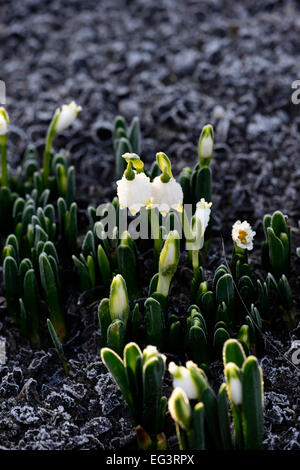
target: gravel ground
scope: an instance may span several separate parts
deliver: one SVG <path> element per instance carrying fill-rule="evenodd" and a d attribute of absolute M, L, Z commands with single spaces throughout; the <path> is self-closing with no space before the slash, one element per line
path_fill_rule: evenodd
<path fill-rule="evenodd" d="M 213 200 L 215 212 L 215 235 L 221 230 L 227 241 L 232 222 L 239 218 L 247 218 L 262 239 L 261 219 L 266 212 L 280 209 L 289 215 L 291 223 L 296 228 L 300 212 L 300 125 L 299 108 L 291 102 L 291 82 L 300 78 L 299 45 L 300 21 L 298 2 L 268 0 L 236 2 L 225 0 L 184 1 L 110 0 L 52 0 L 16 0 L 0 3 L 1 77 L 7 88 L 7 106 L 12 124 L 9 139 L 9 160 L 13 168 L 20 162 L 26 145 L 34 140 L 41 154 L 47 126 L 57 105 L 75 98 L 84 109 L 73 127 L 56 140 L 56 145 L 69 149 L 77 171 L 78 202 L 83 211 L 89 202 L 100 203 L 113 194 L 113 155 L 111 141 L 111 122 L 119 112 L 129 118 L 138 115 L 141 119 L 143 139 L 143 159 L 150 165 L 157 151 L 164 151 L 172 158 L 177 174 L 185 166 L 195 164 L 197 139 L 202 126 L 210 121 L 216 129 L 216 151 L 212 165 L 214 174 Z M 98 356 L 95 311 L 102 292 L 95 292 L 78 299 L 78 294 L 70 291 L 68 301 L 70 318 L 75 322 L 66 352 L 71 361 L 71 378 L 64 378 L 53 350 L 35 351 L 23 340 L 5 315 L 5 306 L 0 307 L 0 335 L 6 339 L 8 362 L 0 370 L 0 447 L 10 449 L 115 449 L 133 444 L 134 438 L 126 409 Z M 266 429 L 264 445 L 269 449 L 299 449 L 299 375 L 291 365 L 268 344 L 261 360 L 265 379 Z M 291 341 L 300 338 L 299 328 L 289 335 L 276 330 L 268 339 L 284 354 L 291 348 Z M 300 293 L 299 266 L 293 273 L 292 284 L 295 292 Z M 220 242 L 216 235 L 211 256 L 220 260 Z M 295 239 L 300 247 L 300 235 L 295 231 Z M 295 298 L 299 312 L 299 297 Z"/>

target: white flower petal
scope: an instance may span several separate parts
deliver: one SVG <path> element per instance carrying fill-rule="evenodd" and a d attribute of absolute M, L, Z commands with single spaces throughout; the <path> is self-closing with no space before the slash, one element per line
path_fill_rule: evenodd
<path fill-rule="evenodd" d="M 232 230 L 232 238 L 234 242 L 239 248 L 243 249 L 252 250 L 253 248 L 253 240 L 256 233 L 257 232 L 253 231 L 250 225 L 247 221 L 242 222 L 239 220 L 233 225 Z"/>
<path fill-rule="evenodd" d="M 183 192 L 181 187 L 179 183 L 177 183 L 175 179 L 171 178 L 167 183 L 162 182 L 160 175 L 153 180 L 152 185 L 152 193 L 151 204 L 153 207 L 157 207 L 162 214 L 165 215 L 172 209 L 180 211 L 182 210 L 183 198 Z"/>
<path fill-rule="evenodd" d="M 138 173 L 134 172 L 136 177 L 132 180 L 127 180 L 125 176 L 122 177 L 122 179 L 117 181 L 117 190 L 119 202 L 121 208 L 128 208 L 133 216 L 140 210 L 140 209 L 148 204 L 151 199 L 152 189 L 150 179 L 143 173 Z"/>
<path fill-rule="evenodd" d="M 231 396 L 232 400 L 235 405 L 239 405 L 242 404 L 242 386 L 241 381 L 237 378 L 231 378 L 230 381 L 230 386 Z"/>
<path fill-rule="evenodd" d="M 194 382 L 188 369 L 182 366 L 178 366 L 172 361 L 169 365 L 169 371 L 173 378 L 173 388 L 181 388 L 186 394 L 189 399 L 195 399 L 199 396 Z"/>

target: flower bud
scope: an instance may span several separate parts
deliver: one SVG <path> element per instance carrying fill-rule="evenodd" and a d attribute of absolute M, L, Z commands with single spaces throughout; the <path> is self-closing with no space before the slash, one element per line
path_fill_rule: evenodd
<path fill-rule="evenodd" d="M 200 165 L 200 167 L 207 166 L 209 165 L 213 153 L 214 145 L 213 127 L 211 125 L 207 125 L 203 127 L 201 134 L 199 138 L 198 147 L 198 154 Z"/>
<path fill-rule="evenodd" d="M 166 239 L 163 247 L 160 254 L 159 263 L 159 273 L 163 275 L 173 275 L 176 271 L 179 260 L 180 253 L 179 244 L 180 246 L 179 240 L 180 241 L 178 232 L 176 230 L 169 232 L 169 233 Z"/>
<path fill-rule="evenodd" d="M 5 109 L 6 108 L 0 107 L 0 136 L 2 136 L 7 135 L 9 128 L 9 117 Z"/>
<path fill-rule="evenodd" d="M 62 108 L 57 110 L 58 116 L 55 125 L 55 132 L 58 133 L 62 132 L 64 130 L 71 125 L 76 118 L 78 113 L 83 109 L 74 102 L 76 101 L 72 101 L 71 103 L 67 105 L 63 105 Z"/>
<path fill-rule="evenodd" d="M 234 405 L 241 405 L 242 403 L 242 386 L 240 370 L 236 364 L 232 363 L 228 363 L 226 366 L 225 371 L 226 383 L 227 381 L 228 394 L 230 398 Z"/>
<path fill-rule="evenodd" d="M 125 326 L 128 320 L 129 312 L 129 307 L 127 290 L 125 281 L 123 277 L 119 274 L 113 278 L 111 285 L 110 292 L 109 304 L 110 314 L 112 321 L 116 319 L 122 320 Z"/>
<path fill-rule="evenodd" d="M 198 391 L 190 373 L 188 369 L 182 366 L 177 366 L 173 361 L 169 365 L 169 372 L 173 377 L 173 387 L 182 389 L 186 395 L 190 399 L 197 399 L 198 395 Z"/>
<path fill-rule="evenodd" d="M 191 409 L 188 398 L 185 393 L 181 388 L 175 388 L 172 393 L 170 398 L 168 402 L 168 407 L 171 415 L 174 421 L 179 424 L 181 428 L 185 430 L 189 430 L 191 423 L 191 413 L 192 415 Z"/>

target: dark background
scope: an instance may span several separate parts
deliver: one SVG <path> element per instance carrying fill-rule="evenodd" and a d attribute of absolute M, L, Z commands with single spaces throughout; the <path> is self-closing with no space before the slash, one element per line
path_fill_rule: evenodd
<path fill-rule="evenodd" d="M 291 104 L 292 82 L 300 78 L 300 1 L 158 0 L 72 0 L 68 1 L 24 0 L 0 1 L 0 79 L 5 81 L 7 89 L 7 107 L 11 120 L 8 144 L 9 160 L 13 169 L 21 162 L 26 145 L 33 142 L 37 145 L 41 160 L 47 127 L 56 108 L 74 99 L 84 108 L 73 126 L 55 139 L 55 148 L 62 146 L 69 150 L 77 171 L 77 200 L 81 216 L 81 235 L 87 231 L 86 208 L 90 202 L 98 204 L 115 195 L 113 152 L 111 138 L 112 121 L 120 112 L 129 119 L 135 115 L 140 117 L 143 136 L 142 157 L 150 167 L 157 151 L 165 151 L 172 160 L 176 176 L 185 165 L 193 166 L 197 161 L 197 142 L 201 127 L 210 121 L 214 126 L 216 146 L 212 162 L 214 183 L 213 192 L 214 237 L 207 263 L 218 264 L 223 261 L 219 229 L 227 240 L 228 255 L 232 252 L 231 226 L 238 218 L 247 219 L 257 232 L 255 249 L 250 256 L 252 264 L 259 274 L 260 259 L 259 242 L 262 237 L 261 221 L 264 214 L 279 209 L 289 215 L 291 224 L 296 227 L 300 218 L 300 105 Z M 97 329 L 95 316 L 100 295 L 88 291 L 80 296 L 75 282 L 68 300 L 68 315 L 73 330 L 81 334 L 65 348 L 73 376 L 62 380 L 55 351 L 46 347 L 45 351 L 32 349 L 7 317 L 1 318 L 0 331 L 7 338 L 9 362 L 0 371 L 0 449 L 103 449 L 136 448 L 133 427 L 120 395 L 95 350 Z M 270 333 L 264 357 L 260 359 L 264 374 L 265 398 L 265 426 L 264 449 L 299 449 L 299 433 L 296 427 L 298 386 L 296 372 L 282 356 L 290 347 L 297 333 L 277 332 L 275 337 Z M 293 231 L 291 283 L 298 312 L 300 303 L 299 263 L 295 255 L 295 248 L 300 245 L 300 235 Z M 182 306 L 175 295 L 173 301 L 174 313 Z M 170 436 L 171 448 L 176 442 L 173 427 Z M 217 363 L 214 374 L 222 373 Z"/>
<path fill-rule="evenodd" d="M 214 204 L 221 209 L 219 216 L 233 221 L 238 217 L 249 217 L 254 225 L 266 211 L 280 209 L 288 213 L 295 222 L 300 212 L 299 192 L 300 178 L 299 161 L 300 107 L 291 103 L 291 82 L 300 78 L 299 43 L 300 25 L 299 2 L 267 0 L 235 2 L 224 0 L 195 1 L 151 0 L 85 0 L 55 1 L 16 0 L 1 3 L 1 20 L 0 78 L 7 83 L 7 108 L 11 118 L 11 131 L 9 141 L 9 160 L 14 167 L 28 142 L 34 141 L 42 151 L 47 126 L 56 107 L 75 98 L 83 108 L 80 119 L 55 142 L 69 149 L 80 175 L 80 185 L 86 185 L 91 197 L 100 202 L 107 197 L 103 187 L 110 184 L 113 173 L 113 155 L 110 138 L 111 123 L 118 112 L 129 118 L 136 114 L 140 117 L 144 136 L 142 157 L 151 164 L 157 151 L 165 151 L 177 166 L 177 172 L 186 165 L 196 163 L 196 144 L 201 127 L 209 121 L 216 126 L 216 151 L 214 161 Z"/>

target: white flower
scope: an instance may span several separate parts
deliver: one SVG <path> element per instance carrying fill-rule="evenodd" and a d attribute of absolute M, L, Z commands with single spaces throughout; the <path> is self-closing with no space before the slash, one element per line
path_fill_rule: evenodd
<path fill-rule="evenodd" d="M 239 220 L 233 225 L 232 230 L 232 238 L 234 242 L 239 248 L 244 249 L 252 250 L 253 248 L 253 239 L 256 233 L 257 232 L 253 231 L 250 225 L 247 221 L 242 222 Z"/>
<path fill-rule="evenodd" d="M 203 197 L 197 204 L 196 206 L 196 210 L 195 215 L 196 219 L 200 220 L 201 224 L 200 245 L 199 249 L 203 248 L 204 240 L 204 235 L 209 222 L 211 211 L 212 202 L 207 203 Z"/>
<path fill-rule="evenodd" d="M 165 215 L 172 209 L 179 211 L 182 211 L 183 197 L 183 192 L 180 184 L 176 182 L 175 178 L 171 178 L 168 182 L 161 181 L 161 177 L 157 176 L 152 183 L 152 191 L 151 206 L 158 208 L 162 215 Z"/>
<path fill-rule="evenodd" d="M 145 173 L 138 173 L 133 170 L 135 176 L 133 180 L 129 180 L 123 175 L 122 179 L 117 181 L 117 190 L 119 201 L 120 207 L 121 209 L 128 208 L 132 215 L 135 215 L 141 208 L 150 204 L 151 197 L 152 191 L 152 186 L 149 177 L 146 176 Z"/>
<path fill-rule="evenodd" d="M 197 399 L 198 395 L 197 389 L 194 382 L 188 369 L 182 366 L 178 366 L 172 361 L 169 365 L 169 372 L 173 377 L 173 388 L 181 388 L 185 393 L 189 399 Z"/>
<path fill-rule="evenodd" d="M 4 108 L 0 108 L 0 136 L 2 136 L 7 135 L 9 126 L 9 120 L 8 115 L 5 109 Z"/>
<path fill-rule="evenodd" d="M 67 105 L 63 105 L 61 109 L 57 112 L 59 112 L 59 116 L 56 123 L 55 129 L 56 133 L 60 133 L 61 132 L 71 125 L 76 118 L 79 111 L 80 112 L 82 108 L 75 103 L 75 101 L 72 101 L 71 103 Z"/>
<path fill-rule="evenodd" d="M 242 386 L 241 381 L 237 378 L 231 378 L 230 381 L 230 389 L 232 402 L 236 405 L 238 405 L 242 404 Z"/>

